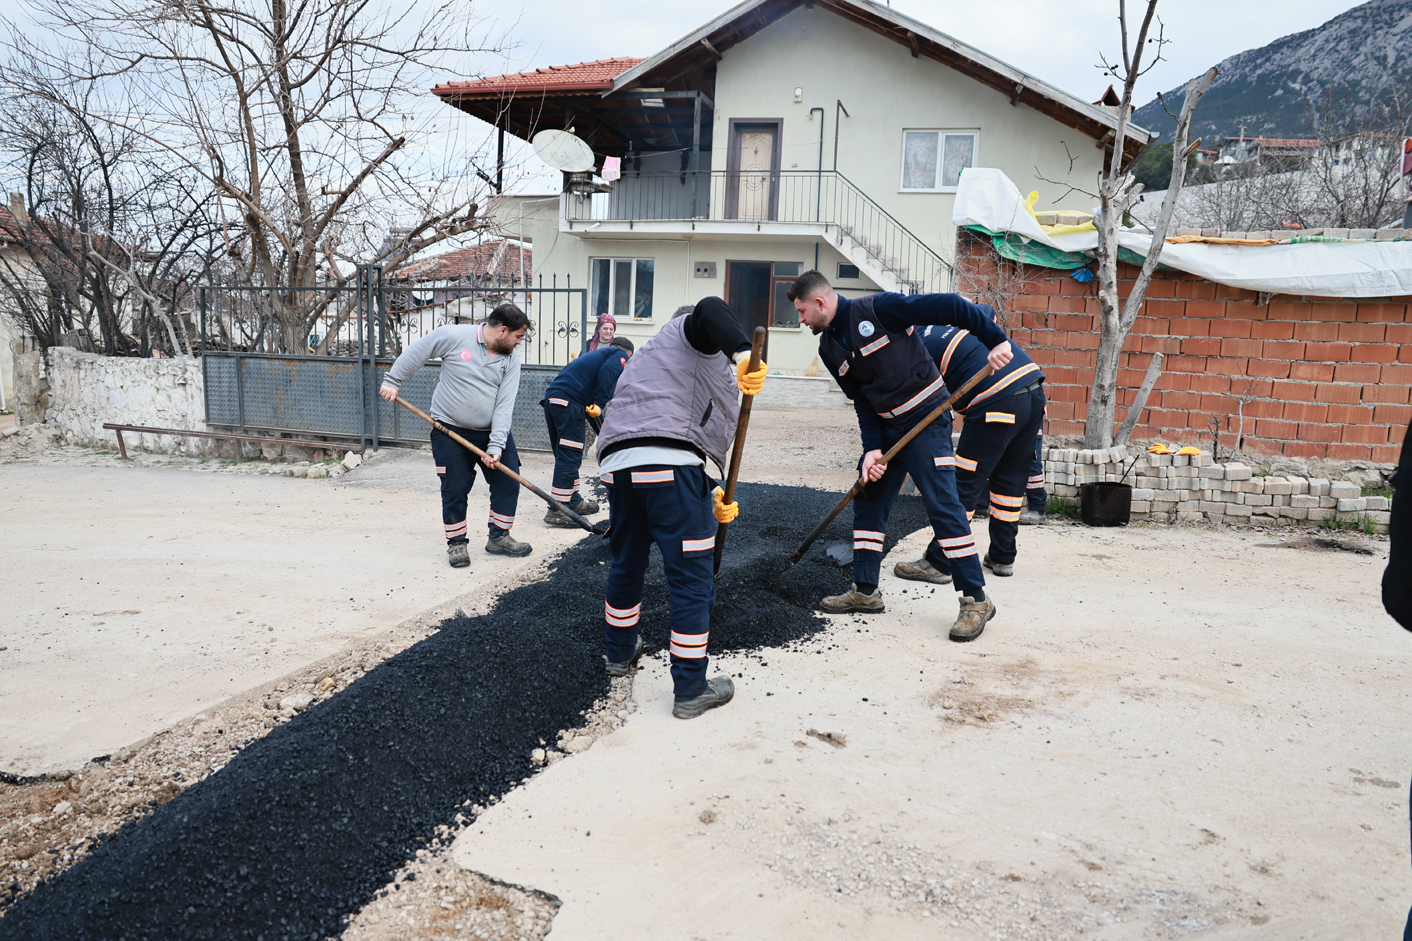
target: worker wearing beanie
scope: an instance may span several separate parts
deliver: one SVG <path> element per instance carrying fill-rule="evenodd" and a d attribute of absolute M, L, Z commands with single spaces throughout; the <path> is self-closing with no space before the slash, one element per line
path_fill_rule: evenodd
<path fill-rule="evenodd" d="M 689 315 L 672 319 L 635 354 L 624 369 L 598 439 L 599 476 L 609 489 L 611 562 L 604 601 L 607 671 L 610 676 L 627 675 L 644 650 L 638 627 L 650 545 L 658 545 L 671 599 L 670 658 L 674 690 L 673 715 L 688 719 L 730 701 L 734 685 L 728 676 L 706 677 L 710 614 L 714 599 L 713 559 L 717 524 L 731 521 L 737 512 L 736 504 L 723 504 L 723 489 L 714 487 L 705 470 L 707 458 L 724 470 L 739 415 L 738 392 L 755 395 L 763 385 L 767 367 L 762 361 L 756 373 L 747 372 L 751 344 L 725 301 L 712 296 L 699 302 Z"/>
<path fill-rule="evenodd" d="M 542 404 L 555 458 L 551 494 L 555 500 L 584 516 L 599 512 L 598 502 L 585 499 L 579 491 L 579 474 L 583 458 L 585 417 L 596 423 L 614 395 L 619 378 L 634 350 L 633 342 L 623 337 L 616 337 L 606 345 L 582 354 L 562 369 L 548 387 Z M 550 508 L 544 520 L 550 525 L 575 528 L 578 524 L 558 510 Z"/>
<path fill-rule="evenodd" d="M 1012 354 L 1006 335 L 982 309 L 955 294 L 905 295 L 884 293 L 852 299 L 840 297 L 821 273 L 810 270 L 795 281 L 788 293 L 803 323 L 820 337 L 819 355 L 855 407 L 865 452 L 859 464 L 860 478 L 870 482 L 854 501 L 854 584 L 848 592 L 822 599 L 820 609 L 830 613 L 878 613 L 885 609 L 878 584 L 887 519 L 905 476 L 910 474 L 923 498 L 939 550 L 950 563 L 961 597 L 960 610 L 948 636 L 957 642 L 978 638 L 997 609 L 984 590 L 984 579 L 970 525 L 957 496 L 949 414 L 938 418 L 917 434 L 889 465 L 880 463 L 885 450 L 896 444 L 947 397 L 946 387 L 915 326 L 944 323 L 969 329 L 989 347 L 987 358 L 996 370 L 1011 362 Z"/>
<path fill-rule="evenodd" d="M 1026 500 L 1037 435 L 1041 434 L 1045 404 L 1040 367 L 1019 347 L 1011 343 L 1013 357 L 1007 365 L 994 372 L 953 404 L 953 411 L 965 418 L 955 457 L 958 500 L 970 516 L 982 494 L 988 495 L 990 546 L 981 564 L 998 576 L 1011 576 L 1017 552 L 1017 533 Z M 924 329 L 923 343 L 949 388 L 958 388 L 985 365 L 990 351 L 965 328 L 945 324 Z M 894 571 L 898 577 L 940 584 L 951 582 L 951 568 L 943 553 L 931 545 L 922 559 L 897 564 Z M 994 317 L 990 305 L 977 305 L 988 317 Z"/>

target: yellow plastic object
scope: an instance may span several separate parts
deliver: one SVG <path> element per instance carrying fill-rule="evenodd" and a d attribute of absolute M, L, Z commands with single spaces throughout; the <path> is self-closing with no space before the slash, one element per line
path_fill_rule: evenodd
<path fill-rule="evenodd" d="M 729 504 L 724 504 L 724 489 L 718 486 L 713 490 L 713 512 L 719 523 L 724 524 L 730 524 L 738 515 L 738 502 L 733 502 Z"/>
<path fill-rule="evenodd" d="M 1026 209 L 1035 221 L 1038 222 L 1034 209 L 1040 195 L 1037 190 L 1030 193 L 1024 203 Z"/>
<path fill-rule="evenodd" d="M 593 418 L 599 418 L 601 415 L 601 409 L 595 404 L 591 404 L 585 407 L 585 414 Z"/>
<path fill-rule="evenodd" d="M 1193 446 L 1184 446 L 1176 452 L 1177 454 L 1193 456 L 1200 455 L 1203 453 L 1200 449 Z"/>
<path fill-rule="evenodd" d="M 1164 443 L 1158 442 L 1151 445 L 1147 449 L 1149 453 L 1158 454 L 1171 454 L 1176 453 Z"/>
<path fill-rule="evenodd" d="M 761 359 L 758 370 L 754 372 L 748 372 L 749 360 L 743 357 L 737 365 L 738 386 L 741 392 L 747 395 L 757 395 L 763 387 L 764 381 L 768 371 L 767 364 Z"/>

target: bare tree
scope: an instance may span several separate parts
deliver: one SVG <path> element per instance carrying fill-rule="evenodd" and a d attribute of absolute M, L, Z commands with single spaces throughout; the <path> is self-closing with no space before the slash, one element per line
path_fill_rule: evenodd
<path fill-rule="evenodd" d="M 1124 344 L 1135 323 L 1160 256 L 1186 172 L 1189 128 L 1193 111 L 1217 74 L 1216 67 L 1188 83 L 1175 129 L 1172 178 L 1141 269 L 1125 302 L 1120 298 L 1118 275 L 1118 230 L 1142 188 L 1122 164 L 1123 147 L 1128 133 L 1134 91 L 1137 81 L 1161 59 L 1162 38 L 1160 21 L 1155 35 L 1151 32 L 1158 0 L 1150 0 L 1134 43 L 1130 43 L 1125 0 L 1119 0 L 1119 19 L 1122 41 L 1122 61 L 1118 65 L 1103 58 L 1101 67 L 1123 85 L 1110 167 L 1102 176 L 1099 188 L 1100 209 L 1094 220 L 1097 233 L 1099 321 L 1100 335 L 1095 373 L 1085 425 L 1084 446 L 1090 448 L 1103 448 L 1113 444 L 1119 358 Z M 1156 47 L 1149 61 L 1143 61 L 1149 45 Z"/>
<path fill-rule="evenodd" d="M 177 4 L 144 0 L 102 0 L 80 9 L 60 0 L 38 0 L 37 5 L 63 43 L 59 53 L 13 38 L 31 66 L 14 66 L 4 77 L 13 88 L 46 96 L 42 75 L 62 74 L 72 86 L 94 81 L 120 86 L 131 110 L 85 115 L 92 120 L 111 124 L 169 155 L 203 184 L 191 194 L 199 206 L 207 191 L 216 197 L 211 214 L 227 237 L 224 250 L 240 282 L 273 288 L 279 329 L 266 338 L 269 349 L 304 350 L 311 327 L 338 294 L 295 290 L 324 285 L 336 290 L 352 279 L 355 263 L 399 264 L 426 247 L 484 226 L 479 185 L 467 166 L 477 150 L 438 131 L 435 119 L 414 119 L 425 88 L 483 47 L 471 37 L 477 25 L 466 4 L 446 2 L 415 15 L 412 7 L 381 8 L 362 0 L 323 0 L 292 4 L 285 0 L 186 0 Z"/>
<path fill-rule="evenodd" d="M 1008 332 L 1018 326 L 1015 315 L 1019 313 L 1016 304 L 1018 298 L 1030 295 L 1036 279 L 1031 276 L 1032 269 L 1021 261 L 1007 257 L 992 245 L 981 252 L 958 252 L 955 267 L 957 283 L 962 292 L 974 296 L 976 302 L 988 304 L 995 310 L 997 322 Z M 982 236 L 968 236 L 977 240 Z"/>

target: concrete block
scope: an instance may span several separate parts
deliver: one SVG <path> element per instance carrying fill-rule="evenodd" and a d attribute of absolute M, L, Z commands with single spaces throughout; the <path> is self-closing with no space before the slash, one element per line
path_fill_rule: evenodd
<path fill-rule="evenodd" d="M 1226 505 L 1222 502 L 1216 501 L 1202 500 L 1199 505 L 1200 510 L 1205 513 L 1217 516 L 1224 515 Z"/>
<path fill-rule="evenodd" d="M 1157 467 L 1169 467 L 1173 465 L 1173 459 L 1174 455 L 1168 454 L 1149 454 L 1149 460 L 1154 461 Z"/>
<path fill-rule="evenodd" d="M 1293 492 L 1292 487 L 1288 480 L 1278 477 L 1269 477 L 1264 480 L 1264 493 L 1275 495 L 1288 495 Z"/>
<path fill-rule="evenodd" d="M 1253 507 L 1233 504 L 1227 504 L 1225 507 L 1225 515 L 1229 517 L 1234 517 L 1249 518 L 1253 513 Z"/>
<path fill-rule="evenodd" d="M 1178 491 L 1170 490 L 1159 490 L 1154 492 L 1153 502 L 1159 504 L 1171 504 L 1178 501 Z"/>
<path fill-rule="evenodd" d="M 1207 454 L 1191 456 L 1190 461 L 1191 466 L 1205 468 L 1209 468 L 1214 465 L 1214 461 L 1211 455 Z"/>
<path fill-rule="evenodd" d="M 1225 466 L 1225 479 L 1230 480 L 1248 480 L 1252 478 L 1252 469 L 1248 466 L 1241 463 L 1227 463 Z"/>
<path fill-rule="evenodd" d="M 1271 232 L 1266 230 L 1247 231 L 1247 238 L 1253 240 L 1269 240 L 1272 236 Z"/>
<path fill-rule="evenodd" d="M 1379 241 L 1386 240 L 1405 239 L 1409 237 L 1409 231 L 1404 229 L 1378 229 L 1374 238 Z"/>
<path fill-rule="evenodd" d="M 1189 467 L 1191 459 L 1189 455 L 1175 454 L 1171 455 L 1172 461 L 1172 465 L 1178 467 Z"/>
<path fill-rule="evenodd" d="M 1353 240 L 1372 240 L 1375 238 L 1376 230 L 1367 228 L 1350 229 L 1347 238 Z"/>
<path fill-rule="evenodd" d="M 1320 507 L 1331 509 L 1337 507 L 1337 499 L 1329 496 L 1319 496 Z"/>
<path fill-rule="evenodd" d="M 1331 508 L 1320 507 L 1307 510 L 1307 519 L 1312 522 L 1319 522 L 1333 518 L 1335 510 Z"/>
<path fill-rule="evenodd" d="M 1242 495 L 1242 503 L 1247 506 L 1257 506 L 1261 507 L 1273 505 L 1273 497 L 1265 494 L 1246 493 Z"/>
<path fill-rule="evenodd" d="M 1386 497 L 1373 496 L 1365 498 L 1367 502 L 1367 509 L 1370 511 L 1388 511 L 1391 507 L 1391 500 Z"/>
<path fill-rule="evenodd" d="M 1200 230 L 1201 237 L 1212 238 L 1220 237 L 1220 229 L 1217 227 L 1205 227 Z"/>
<path fill-rule="evenodd" d="M 1290 507 L 1309 509 L 1320 506 L 1320 497 L 1309 494 L 1295 494 L 1290 497 Z"/>
<path fill-rule="evenodd" d="M 1187 513 L 1197 513 L 1201 512 L 1201 503 L 1197 500 L 1184 500 L 1177 503 L 1176 507 L 1178 514 Z"/>
<path fill-rule="evenodd" d="M 1200 478 L 1211 480 L 1225 480 L 1225 469 L 1221 466 L 1208 465 L 1198 468 Z"/>
<path fill-rule="evenodd" d="M 1308 518 L 1309 511 L 1307 508 L 1287 507 L 1280 507 L 1278 512 L 1281 518 L 1300 520 L 1304 520 Z"/>
<path fill-rule="evenodd" d="M 1291 493 L 1296 494 L 1307 494 L 1310 492 L 1309 485 L 1309 479 L 1295 476 L 1291 476 L 1286 478 L 1291 485 Z"/>
<path fill-rule="evenodd" d="M 1324 236 L 1332 238 L 1348 238 L 1351 231 L 1347 228 L 1324 228 Z"/>
<path fill-rule="evenodd" d="M 1075 462 L 1079 464 L 1089 465 L 1095 463 L 1095 450 L 1078 450 Z"/>
<path fill-rule="evenodd" d="M 1180 522 L 1204 522 L 1205 518 L 1202 513 L 1194 511 L 1189 511 L 1185 512 L 1179 512 L 1176 519 Z"/>
<path fill-rule="evenodd" d="M 1147 514 L 1151 512 L 1152 503 L 1147 500 L 1135 500 L 1131 501 L 1131 512 L 1134 514 Z"/>
<path fill-rule="evenodd" d="M 1269 515 L 1268 509 L 1265 513 L 1257 513 L 1252 516 L 1251 521 L 1253 524 L 1272 525 L 1278 522 L 1278 517 L 1273 515 Z"/>
<path fill-rule="evenodd" d="M 1363 512 L 1367 510 L 1367 502 L 1366 498 L 1360 496 L 1355 498 L 1337 498 L 1336 508 L 1340 513 L 1347 512 Z"/>
<path fill-rule="evenodd" d="M 1371 518 L 1374 523 L 1385 526 L 1390 524 L 1390 511 L 1370 511 L 1367 515 Z"/>
<path fill-rule="evenodd" d="M 1288 506 L 1291 498 L 1289 495 L 1275 495 L 1271 497 L 1273 502 L 1272 505 L 1278 507 Z"/>
<path fill-rule="evenodd" d="M 1135 502 L 1139 500 L 1146 501 L 1151 501 L 1155 495 L 1155 490 L 1148 488 L 1134 488 L 1132 492 L 1132 498 Z"/>
<path fill-rule="evenodd" d="M 1260 478 L 1250 478 L 1252 479 L 1236 481 L 1230 488 L 1237 492 L 1250 494 L 1251 493 L 1258 494 L 1264 492 L 1264 481 Z"/>
<path fill-rule="evenodd" d="M 1333 481 L 1330 485 L 1328 495 L 1337 499 L 1345 499 L 1362 497 L 1362 490 L 1360 486 L 1348 481 Z"/>
<path fill-rule="evenodd" d="M 1202 232 L 1201 228 L 1183 227 L 1178 227 L 1175 234 L 1177 237 L 1186 236 L 1201 236 Z"/>
<path fill-rule="evenodd" d="M 1324 496 L 1329 494 L 1330 486 L 1330 480 L 1319 478 L 1308 478 L 1308 484 L 1309 486 L 1308 493 L 1320 496 Z"/>

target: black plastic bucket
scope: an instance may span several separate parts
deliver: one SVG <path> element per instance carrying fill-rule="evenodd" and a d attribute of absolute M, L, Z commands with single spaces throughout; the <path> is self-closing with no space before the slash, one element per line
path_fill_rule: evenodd
<path fill-rule="evenodd" d="M 1128 525 L 1130 519 L 1132 496 L 1132 486 L 1122 483 L 1108 482 L 1085 483 L 1080 486 L 1081 503 L 1080 508 L 1082 522 L 1090 526 L 1099 526 L 1103 527 Z"/>

